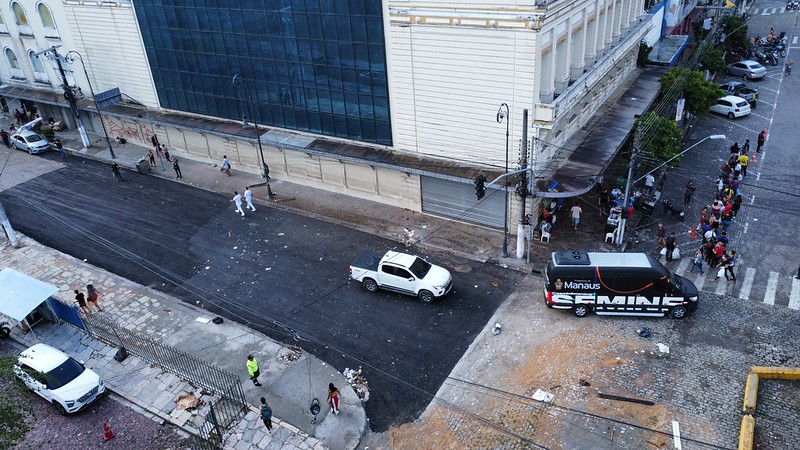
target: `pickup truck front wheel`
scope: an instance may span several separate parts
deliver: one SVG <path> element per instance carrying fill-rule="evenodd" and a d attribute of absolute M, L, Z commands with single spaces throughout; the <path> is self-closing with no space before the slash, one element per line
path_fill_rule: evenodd
<path fill-rule="evenodd" d="M 378 290 L 378 286 L 375 280 L 374 280 L 370 278 L 365 278 L 362 283 L 365 289 L 370 292 L 375 292 Z"/>
<path fill-rule="evenodd" d="M 418 295 L 419 299 L 423 302 L 425 303 L 429 303 L 433 302 L 435 298 L 432 292 L 431 292 L 427 290 L 421 290 Z"/>

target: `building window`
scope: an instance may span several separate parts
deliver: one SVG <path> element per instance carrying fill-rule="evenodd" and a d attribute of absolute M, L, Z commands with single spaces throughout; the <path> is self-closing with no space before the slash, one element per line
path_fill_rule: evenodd
<path fill-rule="evenodd" d="M 23 7 L 22 7 L 20 3 L 15 1 L 11 4 L 11 8 L 14 14 L 15 21 L 19 29 L 19 33 L 23 35 L 27 35 L 32 36 L 32 30 L 28 21 L 28 19 Z"/>
<path fill-rule="evenodd" d="M 6 34 L 8 33 L 8 29 L 6 25 L 3 17 L 1 13 L 0 14 L 0 33 L 4 33 Z"/>
<path fill-rule="evenodd" d="M 31 65 L 33 69 L 35 81 L 40 82 L 49 83 L 49 78 L 44 66 L 40 58 L 36 56 L 34 51 L 30 50 L 28 54 Z"/>
<path fill-rule="evenodd" d="M 25 76 L 18 59 L 15 53 L 10 48 L 6 48 L 5 53 L 6 59 L 10 69 L 11 74 L 13 79 L 26 80 Z"/>
<path fill-rule="evenodd" d="M 43 3 L 39 3 L 37 6 L 37 10 L 41 19 L 42 24 L 46 37 L 51 38 L 59 38 L 59 34 L 54 20 L 51 12 L 49 8 Z"/>

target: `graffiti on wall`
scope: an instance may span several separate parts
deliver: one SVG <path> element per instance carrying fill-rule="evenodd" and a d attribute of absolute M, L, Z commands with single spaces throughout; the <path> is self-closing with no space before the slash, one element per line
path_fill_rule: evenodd
<path fill-rule="evenodd" d="M 109 136 L 113 138 L 122 137 L 129 141 L 139 142 L 149 144 L 154 133 L 151 127 L 146 124 L 141 124 L 135 121 L 116 117 L 106 116 L 105 118 L 108 129 Z"/>

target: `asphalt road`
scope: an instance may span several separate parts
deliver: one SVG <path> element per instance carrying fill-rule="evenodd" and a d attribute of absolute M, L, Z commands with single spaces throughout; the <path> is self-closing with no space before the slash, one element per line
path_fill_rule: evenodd
<path fill-rule="evenodd" d="M 416 299 L 383 292 L 369 293 L 347 279 L 348 264 L 362 250 L 382 251 L 396 247 L 396 243 L 336 225 L 263 206 L 243 218 L 234 212 L 228 197 L 133 172 L 124 172 L 125 182 L 113 180 L 107 165 L 71 157 L 64 166 L 0 193 L 14 227 L 46 245 L 144 285 L 148 285 L 186 301 L 248 325 L 288 344 L 299 345 L 339 369 L 363 367 L 372 392 L 366 408 L 374 432 L 417 418 L 477 334 L 516 285 L 522 274 L 445 255 L 431 255 L 431 260 L 453 269 L 455 291 L 443 300 L 427 306 Z M 56 154 L 42 157 L 55 160 Z"/>

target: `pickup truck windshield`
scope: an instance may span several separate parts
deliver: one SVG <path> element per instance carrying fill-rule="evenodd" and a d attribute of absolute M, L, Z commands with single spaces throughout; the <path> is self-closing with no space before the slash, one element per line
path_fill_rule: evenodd
<path fill-rule="evenodd" d="M 427 274 L 431 268 L 431 264 L 422 259 L 417 257 L 414 262 L 408 269 L 419 279 L 423 279 Z"/>

